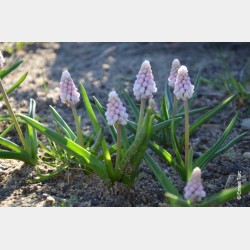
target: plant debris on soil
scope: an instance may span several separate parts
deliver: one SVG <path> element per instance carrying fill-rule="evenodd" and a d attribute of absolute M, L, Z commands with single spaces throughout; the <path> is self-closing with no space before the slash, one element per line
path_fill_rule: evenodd
<path fill-rule="evenodd" d="M 53 105 L 66 121 L 74 128 L 71 110 L 59 100 L 59 84 L 62 71 L 68 68 L 76 85 L 83 83 L 91 100 L 94 95 L 102 105 L 106 105 L 108 93 L 113 89 L 126 88 L 131 94 L 136 75 L 143 60 L 148 59 L 151 64 L 158 90 L 155 96 L 156 101 L 160 101 L 173 59 L 178 58 L 182 64 L 188 66 L 190 78 L 194 81 L 200 70 L 202 76 L 223 86 L 218 77 L 225 73 L 221 59 L 222 55 L 228 62 L 231 72 L 237 79 L 240 75 L 243 69 L 250 88 L 250 68 L 244 67 L 249 60 L 250 44 L 246 43 L 32 43 L 12 54 L 3 51 L 6 62 L 6 67 L 20 58 L 24 61 L 21 66 L 4 79 L 4 86 L 8 87 L 25 72 L 29 73 L 23 84 L 9 96 L 11 104 L 15 112 L 27 114 L 30 97 L 37 101 L 37 114 L 43 124 L 53 127 L 52 117 L 49 111 L 49 105 Z M 116 183 L 111 187 L 96 175 L 84 173 L 79 166 L 75 166 L 44 182 L 30 183 L 25 182 L 36 177 L 36 168 L 18 161 L 0 159 L 0 206 L 13 207 L 25 206 L 34 207 L 44 206 L 75 207 L 102 206 L 107 207 L 122 206 L 120 207 L 144 206 L 148 207 L 169 206 L 163 190 L 151 171 L 143 161 L 134 187 L 130 189 L 124 184 Z M 212 161 L 201 174 L 205 191 L 209 195 L 229 187 L 237 186 L 238 171 L 241 171 L 241 185 L 250 181 L 250 103 L 248 99 L 244 105 L 236 100 L 200 127 L 190 139 L 196 158 L 213 145 L 225 129 L 237 110 L 240 110 L 239 118 L 230 137 L 231 139 L 243 132 L 248 132 L 243 139 L 225 153 Z M 224 88 L 219 90 L 209 85 L 202 83 L 192 104 L 192 108 L 208 106 L 212 108 L 230 95 Z M 185 185 L 174 169 L 149 150 L 148 152 L 153 156 L 182 194 Z M 84 133 L 89 133 L 91 128 L 82 100 L 77 106 L 77 110 L 82 119 Z M 235 199 L 222 205 L 236 207 L 243 206 L 250 206 L 250 195 L 246 194 L 239 200 Z M 51 171 L 51 167 L 40 161 L 38 166 L 42 173 L 47 173 Z M 13 129 L 8 138 L 18 143 L 18 137 Z M 8 113 L 5 104 L 2 100 L 0 106 L 1 113 Z M 5 122 L 0 122 L 0 132 L 9 124 Z M 198 116 L 191 116 L 191 123 Z M 0 42 L 0 49 L 3 50 L 4 44 Z M 43 136 L 38 134 L 40 140 L 44 140 Z"/>

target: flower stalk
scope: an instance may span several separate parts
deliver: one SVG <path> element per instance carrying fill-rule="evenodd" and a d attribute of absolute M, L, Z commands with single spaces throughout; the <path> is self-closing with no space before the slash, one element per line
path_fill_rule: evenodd
<path fill-rule="evenodd" d="M 80 146 L 83 146 L 83 137 L 81 129 L 81 124 L 80 115 L 79 117 L 76 110 L 76 106 L 75 105 L 71 105 L 72 112 L 75 120 L 76 126 L 76 131 L 78 139 L 78 142 Z"/>
<path fill-rule="evenodd" d="M 141 102 L 139 116 L 137 128 L 137 131 L 139 131 L 142 125 L 143 118 L 144 116 L 146 104 L 146 99 L 142 99 Z M 137 134 L 138 136 L 138 133 Z"/>
<path fill-rule="evenodd" d="M 188 103 L 188 99 L 192 98 L 194 91 L 194 85 L 192 85 L 190 78 L 188 75 L 188 71 L 186 66 L 181 66 L 178 70 L 178 75 L 177 73 L 176 81 L 174 87 L 174 94 L 176 99 L 178 100 L 182 99 L 184 103 L 185 121 L 185 167 L 188 168 L 189 160 L 189 118 Z"/>
<path fill-rule="evenodd" d="M 3 98 L 5 102 L 9 113 L 12 119 L 18 134 L 21 142 L 25 150 L 27 150 L 28 149 L 25 139 L 18 122 L 14 113 L 12 109 L 7 95 L 2 83 L 2 81 L 0 78 L 0 91 L 2 92 Z"/>
<path fill-rule="evenodd" d="M 178 106 L 178 101 L 175 95 L 174 96 L 174 100 L 173 111 L 172 118 L 175 118 Z"/>
<path fill-rule="evenodd" d="M 187 169 L 189 162 L 189 114 L 188 101 L 186 101 L 188 100 L 184 101 L 184 105 L 185 121 L 185 166 Z"/>
<path fill-rule="evenodd" d="M 121 151 L 121 126 L 118 122 L 118 124 L 116 124 L 116 127 L 115 125 L 117 132 L 117 145 L 116 160 L 115 167 L 116 173 L 118 170 L 118 166 L 120 161 Z"/>

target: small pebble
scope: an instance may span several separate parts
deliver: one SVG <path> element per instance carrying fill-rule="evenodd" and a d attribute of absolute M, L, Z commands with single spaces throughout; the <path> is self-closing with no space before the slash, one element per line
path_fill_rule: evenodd
<path fill-rule="evenodd" d="M 243 154 L 243 158 L 248 159 L 250 159 L 250 152 L 246 152 Z"/>
<path fill-rule="evenodd" d="M 63 182 L 59 184 L 59 186 L 62 190 L 65 186 L 65 183 Z"/>
<path fill-rule="evenodd" d="M 53 203 L 51 204 L 55 203 L 55 199 L 51 196 L 48 196 L 46 199 L 47 204 L 48 203 Z"/>
<path fill-rule="evenodd" d="M 250 129 L 250 118 L 245 118 L 247 119 L 243 119 L 241 123 L 241 126 L 245 129 Z"/>

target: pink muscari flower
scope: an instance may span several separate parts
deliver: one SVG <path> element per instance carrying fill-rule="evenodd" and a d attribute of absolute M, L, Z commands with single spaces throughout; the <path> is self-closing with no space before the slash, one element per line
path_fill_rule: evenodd
<path fill-rule="evenodd" d="M 157 92 L 156 83 L 155 83 L 151 68 L 149 61 L 145 60 L 142 64 L 140 69 L 136 77 L 138 77 L 137 78 L 134 85 L 133 91 L 135 96 L 137 100 L 148 99 L 153 98 L 153 93 L 155 93 Z"/>
<path fill-rule="evenodd" d="M 67 104 L 69 106 L 75 105 L 79 100 L 80 94 L 78 93 L 78 89 L 76 88 L 72 78 L 71 79 L 70 73 L 66 70 L 64 71 L 63 71 L 60 84 L 60 97 L 62 102 Z"/>
<path fill-rule="evenodd" d="M 169 83 L 168 82 L 169 86 L 171 86 L 173 89 L 175 86 L 176 79 L 178 71 L 178 70 L 181 66 L 181 65 L 178 59 L 174 59 L 172 63 L 172 65 L 169 77 L 168 79 Z"/>
<path fill-rule="evenodd" d="M 126 113 L 126 109 L 123 105 L 123 104 L 117 94 L 116 91 L 113 91 L 109 93 L 108 103 L 107 106 L 107 110 L 105 113 L 106 118 L 108 122 L 108 126 L 109 124 L 110 126 L 116 124 L 126 125 L 127 123 L 128 114 Z"/>
<path fill-rule="evenodd" d="M 189 200 L 190 200 L 191 203 L 200 202 L 202 198 L 203 198 L 206 196 L 206 192 L 203 190 L 203 186 L 201 180 L 201 171 L 199 167 L 195 167 L 197 168 L 194 168 L 190 179 L 185 188 L 184 187 L 185 194 L 184 192 L 184 197 Z"/>
<path fill-rule="evenodd" d="M 188 71 L 186 66 L 181 66 L 178 71 L 174 88 L 174 92 L 173 92 L 178 100 L 182 99 L 184 101 L 191 98 L 194 92 L 194 84 L 193 86 L 188 75 Z"/>
<path fill-rule="evenodd" d="M 3 56 L 1 50 L 0 52 L 0 67 L 3 67 L 3 65 L 5 62 L 5 60 Z"/>

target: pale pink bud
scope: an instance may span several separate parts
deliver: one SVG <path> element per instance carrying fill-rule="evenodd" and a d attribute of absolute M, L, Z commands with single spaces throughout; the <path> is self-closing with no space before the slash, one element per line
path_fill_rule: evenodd
<path fill-rule="evenodd" d="M 113 91 L 109 93 L 108 103 L 107 106 L 107 110 L 105 113 L 106 118 L 109 126 L 116 124 L 126 125 L 127 123 L 128 114 L 126 113 L 126 109 L 123 105 L 123 104 L 117 94 L 116 91 Z"/>
<path fill-rule="evenodd" d="M 60 85 L 60 97 L 62 102 L 67 104 L 69 106 L 75 105 L 79 100 L 80 94 L 78 93 L 78 89 L 76 88 L 72 78 L 71 78 L 70 74 L 66 69 L 62 74 Z"/>
<path fill-rule="evenodd" d="M 175 86 L 176 78 L 178 73 L 178 69 L 182 66 L 181 65 L 178 59 L 174 59 L 172 63 L 172 65 L 169 77 L 168 79 L 169 83 L 168 82 L 169 86 L 171 86 L 173 89 Z"/>
<path fill-rule="evenodd" d="M 200 202 L 202 198 L 203 198 L 206 196 L 206 192 L 203 190 L 203 186 L 201 180 L 201 171 L 199 167 L 195 167 L 197 168 L 194 168 L 190 179 L 185 188 L 184 187 L 185 194 L 184 192 L 184 197 L 189 200 L 190 200 L 191 203 Z"/>
<path fill-rule="evenodd" d="M 151 98 L 150 100 L 149 98 L 149 108 L 150 108 L 156 112 L 158 112 L 157 104 L 156 104 L 155 100 Z"/>
<path fill-rule="evenodd" d="M 1 50 L 0 52 L 0 67 L 3 67 L 3 65 L 5 62 L 5 60 L 3 56 Z"/>
<path fill-rule="evenodd" d="M 192 98 L 192 96 L 194 92 L 194 84 L 193 86 L 188 75 L 188 71 L 186 66 L 181 66 L 178 71 L 174 88 L 174 92 L 173 92 L 178 100 L 181 99 L 184 101 L 185 101 L 188 99 Z"/>
<path fill-rule="evenodd" d="M 136 77 L 137 78 L 134 84 L 133 92 L 137 100 L 148 99 L 153 98 L 153 93 L 156 93 L 157 91 L 156 85 L 154 81 L 154 79 L 149 61 L 145 60 L 142 64 L 140 69 Z"/>

